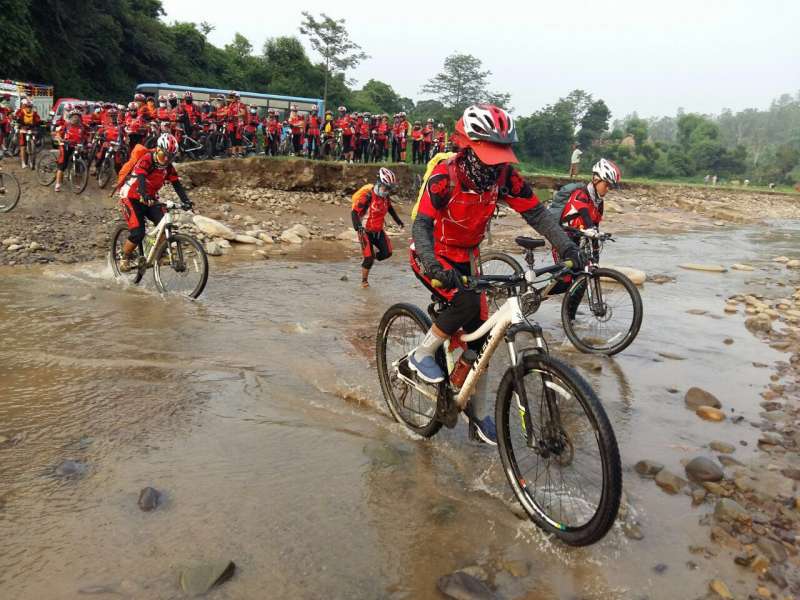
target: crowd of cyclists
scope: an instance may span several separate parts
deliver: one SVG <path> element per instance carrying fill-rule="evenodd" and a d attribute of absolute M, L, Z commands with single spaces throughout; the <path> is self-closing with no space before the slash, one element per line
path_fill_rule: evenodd
<path fill-rule="evenodd" d="M 426 164 L 430 158 L 448 147 L 448 136 L 443 123 L 435 124 L 434 120 L 409 122 L 405 111 L 393 115 L 350 112 L 343 105 L 320 116 L 316 107 L 302 113 L 294 104 L 285 111 L 245 104 L 238 93 L 233 91 L 202 102 L 195 101 L 191 92 L 187 91 L 180 96 L 174 93 L 156 98 L 137 93 L 128 105 L 81 102 L 67 105 L 49 122 L 52 138 L 59 151 L 58 166 L 61 174 L 75 149 L 80 147 L 93 171 L 97 171 L 110 147 L 115 146 L 115 161 L 117 170 L 138 143 L 153 149 L 160 134 L 170 133 L 179 141 L 178 160 L 208 159 L 228 157 L 236 158 L 257 154 L 273 156 L 283 155 L 350 162 L 405 162 L 409 157 L 414 164 Z M 34 166 L 26 155 L 24 135 L 33 130 L 37 140 L 37 147 L 41 147 L 46 121 L 41 118 L 30 100 L 23 98 L 18 109 L 12 112 L 7 102 L 0 102 L 0 151 L 14 145 L 14 154 L 18 148 L 23 168 Z M 55 184 L 59 191 L 62 174 Z"/>

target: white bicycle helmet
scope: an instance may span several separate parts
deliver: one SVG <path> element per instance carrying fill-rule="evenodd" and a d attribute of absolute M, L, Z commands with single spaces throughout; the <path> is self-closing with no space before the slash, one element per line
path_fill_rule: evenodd
<path fill-rule="evenodd" d="M 618 188 L 621 177 L 621 172 L 618 166 L 612 161 L 602 158 L 592 167 L 592 173 L 598 176 L 601 180 L 607 182 L 612 188 Z"/>
<path fill-rule="evenodd" d="M 385 167 L 381 167 L 378 173 L 378 182 L 388 187 L 392 188 L 397 185 L 396 177 L 393 171 Z"/>
<path fill-rule="evenodd" d="M 465 109 L 461 122 L 464 134 L 471 140 L 489 142 L 494 144 L 509 145 L 517 142 L 517 134 L 512 117 L 504 110 L 496 106 L 488 104 L 475 104 Z"/>

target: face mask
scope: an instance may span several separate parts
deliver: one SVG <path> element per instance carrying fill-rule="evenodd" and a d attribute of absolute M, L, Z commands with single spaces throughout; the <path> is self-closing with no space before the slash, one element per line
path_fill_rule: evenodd
<path fill-rule="evenodd" d="M 170 106 L 174 108 L 175 107 L 176 107 L 178 103 L 177 99 L 173 99 L 169 101 Z"/>
<path fill-rule="evenodd" d="M 482 192 L 488 191 L 497 184 L 499 173 L 501 166 L 497 165 L 486 165 L 479 160 L 477 156 L 471 148 L 466 148 L 461 158 L 457 163 L 468 180 L 472 184 L 475 191 Z"/>

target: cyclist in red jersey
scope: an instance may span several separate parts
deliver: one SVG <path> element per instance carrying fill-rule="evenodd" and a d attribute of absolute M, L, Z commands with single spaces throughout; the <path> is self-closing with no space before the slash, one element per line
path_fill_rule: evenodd
<path fill-rule="evenodd" d="M 360 159 L 362 162 L 367 163 L 369 159 L 368 152 L 369 141 L 371 132 L 371 114 L 367 112 L 363 114 L 359 123 L 358 124 L 358 142 L 357 159 Z"/>
<path fill-rule="evenodd" d="M 434 119 L 429 118 L 422 130 L 422 140 L 421 151 L 423 158 L 423 162 L 427 162 L 431 155 L 431 150 L 433 145 L 434 127 Z"/>
<path fill-rule="evenodd" d="M 27 98 L 23 98 L 20 103 L 20 107 L 16 112 L 13 119 L 19 124 L 19 134 L 18 145 L 23 169 L 27 168 L 25 137 L 25 131 L 31 130 L 35 130 L 41 126 L 41 119 L 31 101 Z"/>
<path fill-rule="evenodd" d="M 266 150 L 270 156 L 278 156 L 282 132 L 282 125 L 280 119 L 280 115 L 274 110 L 270 109 L 270 112 L 267 127 L 267 146 Z"/>
<path fill-rule="evenodd" d="M 342 131 L 343 159 L 352 163 L 353 161 L 353 135 L 354 133 L 353 122 L 351 118 L 347 113 L 346 107 L 340 106 L 338 109 L 339 117 L 336 122 L 336 127 Z"/>
<path fill-rule="evenodd" d="M 169 109 L 166 96 L 161 95 L 158 99 L 158 107 L 156 111 L 156 119 L 161 123 L 166 122 L 170 122 L 171 118 L 171 113 Z"/>
<path fill-rule="evenodd" d="M 423 164 L 422 153 L 422 149 L 423 133 L 421 123 L 420 121 L 415 121 L 411 132 L 412 146 L 412 164 Z"/>
<path fill-rule="evenodd" d="M 444 124 L 439 122 L 434 138 L 434 147 L 435 145 L 434 153 L 444 152 L 446 147 L 446 138 L 447 136 Z"/>
<path fill-rule="evenodd" d="M 56 137 L 60 140 L 55 185 L 55 191 L 60 193 L 62 185 L 64 172 L 67 164 L 77 145 L 86 143 L 88 138 L 88 131 L 82 121 L 82 114 L 77 108 L 73 108 L 68 114 L 68 123 L 61 129 L 56 131 Z"/>
<path fill-rule="evenodd" d="M 321 154 L 320 149 L 321 121 L 319 117 L 317 107 L 313 107 L 306 121 L 306 133 L 308 154 L 309 158 L 320 158 Z"/>
<path fill-rule="evenodd" d="M 11 97 L 10 94 L 4 94 L 0 100 L 0 151 L 6 151 L 6 146 L 5 141 L 11 130 L 11 116 L 12 110 L 10 104 Z"/>
<path fill-rule="evenodd" d="M 192 205 L 172 163 L 178 151 L 178 143 L 173 135 L 166 133 L 159 137 L 155 150 L 144 154 L 132 169 L 130 177 L 120 190 L 120 208 L 129 228 L 129 236 L 124 245 L 119 267 L 122 272 L 130 271 L 133 267 L 130 258 L 140 242 L 144 239 L 146 219 L 158 225 L 164 213 L 163 206 L 158 201 L 158 193 L 165 183 L 171 183 L 185 210 L 191 210 Z"/>
<path fill-rule="evenodd" d="M 384 230 L 384 222 L 386 214 L 390 214 L 399 227 L 404 228 L 404 224 L 397 214 L 391 202 L 390 195 L 396 188 L 397 184 L 395 174 L 390 170 L 384 167 L 379 170 L 377 181 L 374 185 L 368 184 L 359 189 L 353 196 L 351 216 L 354 228 L 359 235 L 364 259 L 362 263 L 362 287 L 369 288 L 368 277 L 375 260 L 382 261 L 392 256 L 392 246 L 389 238 Z"/>
<path fill-rule="evenodd" d="M 421 344 L 409 357 L 409 364 L 422 380 L 431 383 L 442 382 L 445 376 L 433 356 L 445 340 L 463 328 L 467 333 L 477 330 L 488 316 L 485 295 L 461 288 L 461 276 L 478 274 L 479 245 L 499 200 L 523 216 L 526 222 L 558 248 L 561 256 L 574 261 L 576 268 L 580 268 L 581 260 L 577 247 L 565 234 L 556 220 L 539 201 L 532 188 L 512 166 L 517 160 L 510 146 L 517 140 L 513 119 L 503 110 L 487 103 L 467 107 L 455 128 L 459 151 L 454 157 L 440 162 L 434 169 L 423 190 L 412 232 L 411 264 L 416 275 L 428 289 L 449 304 L 438 316 Z M 487 443 L 496 443 L 496 431 L 484 384 L 483 389 L 479 386 L 468 407 L 472 436 Z M 471 349 L 480 350 L 484 340 L 469 343 Z M 433 288 L 433 279 L 442 283 L 443 288 Z"/>
<path fill-rule="evenodd" d="M 298 112 L 297 106 L 293 105 L 290 108 L 290 112 L 288 122 L 291 129 L 292 150 L 291 156 L 300 156 L 302 152 L 303 135 L 305 128 L 305 121 L 301 115 Z"/>
<path fill-rule="evenodd" d="M 376 156 L 380 157 L 381 160 L 385 160 L 390 129 L 389 120 L 388 115 L 384 114 L 380 119 L 376 127 Z"/>

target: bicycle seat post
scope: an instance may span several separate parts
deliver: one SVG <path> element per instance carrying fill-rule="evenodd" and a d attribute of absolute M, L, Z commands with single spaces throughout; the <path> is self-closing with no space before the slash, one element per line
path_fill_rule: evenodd
<path fill-rule="evenodd" d="M 535 257 L 533 249 L 526 249 L 525 254 L 525 260 L 530 269 L 534 269 L 535 265 Z"/>

